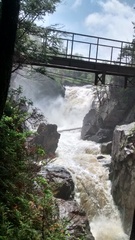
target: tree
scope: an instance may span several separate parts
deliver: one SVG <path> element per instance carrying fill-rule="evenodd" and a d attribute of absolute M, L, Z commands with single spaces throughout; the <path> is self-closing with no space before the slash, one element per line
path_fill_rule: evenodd
<path fill-rule="evenodd" d="M 36 109 L 32 107 L 32 102 L 21 96 L 21 88 L 15 90 L 10 89 L 6 103 L 3 115 L 0 122 L 0 239 L 3 240 L 46 240 L 66 240 L 68 236 L 65 227 L 65 222 L 62 222 L 59 218 L 58 209 L 56 204 L 50 187 L 47 181 L 39 172 L 42 168 L 35 162 L 43 157 L 46 158 L 45 151 L 39 146 L 34 146 L 31 148 L 28 143 L 28 137 L 32 137 L 32 132 L 28 131 L 25 124 L 29 120 L 33 122 L 39 122 L 43 120 L 41 115 L 35 113 Z M 31 113 L 26 111 L 26 107 L 31 108 Z"/>
<path fill-rule="evenodd" d="M 0 118 L 1 118 L 5 104 L 7 98 L 8 90 L 10 82 L 10 79 L 12 67 L 12 61 L 14 50 L 15 42 L 17 27 L 19 11 L 20 1 L 18 0 L 2 0 L 1 5 L 0 25 Z"/>
<path fill-rule="evenodd" d="M 130 236 L 130 240 L 134 240 L 135 238 L 135 210 L 134 213 L 132 226 L 131 235 Z"/>
<path fill-rule="evenodd" d="M 135 37 L 133 34 L 133 39 L 131 43 L 132 44 L 127 44 L 123 45 L 119 56 L 118 59 L 122 62 L 126 64 L 134 65 L 135 63 Z M 133 28 L 135 32 L 135 22 L 133 22 Z"/>
<path fill-rule="evenodd" d="M 56 4 L 60 2 L 60 0 L 21 0 L 19 19 L 18 27 L 16 44 L 15 49 L 15 61 L 21 64 L 23 62 L 27 62 L 33 60 L 46 60 L 46 55 L 45 48 L 48 47 L 48 50 L 56 50 L 57 43 L 59 42 L 55 39 L 57 39 L 56 34 L 51 34 L 48 28 L 39 27 L 37 24 L 39 19 L 40 20 L 44 20 L 44 18 L 49 12 L 49 14 L 54 12 L 56 8 Z M 44 45 L 43 43 L 43 39 L 45 38 L 48 37 L 48 41 L 44 42 Z M 45 45 L 47 44 L 48 46 Z"/>
<path fill-rule="evenodd" d="M 133 39 L 131 44 L 128 45 L 127 43 L 124 47 L 123 45 L 123 49 L 122 47 L 121 52 L 118 58 L 121 62 L 127 64 L 125 65 L 131 64 L 129 65 L 135 64 L 135 39 Z"/>
<path fill-rule="evenodd" d="M 0 37 L 1 35 L 0 42 L 0 56 L 1 54 L 0 63 L 0 78 L 1 82 L 0 91 L 0 118 L 1 118 L 3 111 L 8 92 L 9 84 L 10 82 L 11 70 L 13 71 L 20 67 L 21 63 L 24 62 L 35 59 L 46 60 L 46 53 L 43 49 L 44 45 L 40 45 L 46 33 L 44 28 L 37 26 L 37 20 L 41 20 L 45 17 L 47 13 L 53 13 L 56 8 L 56 4 L 60 2 L 60 0 L 12 0 L 14 1 L 8 0 L 2 0 L 0 3 Z M 53 36 L 47 28 L 47 34 L 48 38 L 47 45 L 49 51 L 56 51 L 58 43 L 56 33 Z M 19 63 L 16 67 L 12 69 L 12 63 L 13 53 L 14 57 L 13 61 Z M 33 40 L 32 36 L 38 36 L 38 39 L 35 43 L 35 37 Z M 20 6 L 20 12 L 18 11 Z M 16 43 L 14 42 L 16 37 Z M 37 43 L 38 40 L 39 46 Z"/>

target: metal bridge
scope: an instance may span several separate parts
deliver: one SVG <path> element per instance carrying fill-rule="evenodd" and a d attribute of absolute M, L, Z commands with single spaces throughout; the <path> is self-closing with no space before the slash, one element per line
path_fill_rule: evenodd
<path fill-rule="evenodd" d="M 105 79 L 106 75 L 110 75 L 123 76 L 125 80 L 124 86 L 126 87 L 128 81 L 132 81 L 133 77 L 135 77 L 135 42 L 129 42 L 116 40 L 93 36 L 63 31 L 52 29 L 48 29 L 45 33 L 44 38 L 42 35 L 42 39 L 38 40 L 38 45 L 40 41 L 40 48 L 42 45 L 42 49 L 47 57 L 47 62 L 43 61 L 37 62 L 31 62 L 31 64 L 40 66 L 44 66 L 56 68 L 61 68 L 74 70 L 81 71 L 91 72 L 95 73 L 95 86 L 100 82 L 105 85 Z M 56 37 L 60 40 L 56 44 Z M 52 53 L 51 49 L 55 49 L 56 51 Z"/>

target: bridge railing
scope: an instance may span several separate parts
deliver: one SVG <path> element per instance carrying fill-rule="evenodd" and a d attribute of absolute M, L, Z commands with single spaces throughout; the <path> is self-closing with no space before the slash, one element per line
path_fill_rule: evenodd
<path fill-rule="evenodd" d="M 45 35 L 42 40 L 44 46 L 48 46 L 50 44 L 49 41 L 51 35 L 51 43 L 50 47 L 54 48 L 53 47 L 53 45 L 57 46 L 56 42 L 56 38 L 57 36 L 59 40 L 57 56 L 67 58 L 74 59 L 78 59 L 100 63 L 116 64 L 126 66 L 135 66 L 135 43 L 133 42 L 129 42 L 111 39 L 104 38 L 102 37 L 91 36 L 82 34 L 63 31 L 54 29 L 48 29 L 45 31 Z M 54 34 L 54 42 L 52 41 L 52 37 Z"/>

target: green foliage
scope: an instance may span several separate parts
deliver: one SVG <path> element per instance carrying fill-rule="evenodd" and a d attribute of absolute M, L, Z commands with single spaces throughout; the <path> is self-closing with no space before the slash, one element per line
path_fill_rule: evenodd
<path fill-rule="evenodd" d="M 121 62 L 128 64 L 135 64 L 135 39 L 133 39 L 131 44 L 128 45 L 127 43 L 121 50 L 121 52 L 118 58 Z"/>
<path fill-rule="evenodd" d="M 22 0 L 21 3 L 19 19 L 18 26 L 17 38 L 16 40 L 15 53 L 14 60 L 18 62 L 22 62 L 36 60 L 43 61 L 47 60 L 47 52 L 53 52 L 57 51 L 59 43 L 56 33 L 52 34 L 46 29 L 38 26 L 37 24 L 37 20 L 41 20 L 44 21 L 44 18 L 48 13 L 51 14 L 55 11 L 57 3 L 61 2 L 58 0 Z M 43 38 L 47 39 L 46 38 L 47 36 L 48 40 L 43 43 Z"/>
<path fill-rule="evenodd" d="M 133 39 L 131 43 L 132 44 L 126 44 L 123 46 L 122 47 L 121 52 L 118 59 L 122 62 L 123 62 L 127 64 L 133 64 L 134 66 L 135 62 L 135 39 L 133 35 Z M 135 22 L 131 22 L 133 23 L 133 28 L 135 32 Z"/>
<path fill-rule="evenodd" d="M 80 86 L 89 84 L 93 84 L 93 80 L 94 78 L 93 73 L 83 72 L 79 71 L 75 71 L 64 69 L 60 70 L 62 69 L 55 69 L 55 71 L 52 69 L 48 69 L 50 70 L 46 70 L 46 75 L 47 75 L 52 78 L 60 84 L 72 86 L 78 86 L 76 85 Z"/>
<path fill-rule="evenodd" d="M 0 158 L 1 162 L 0 167 L 0 240 L 5 240 L 66 240 L 67 236 L 64 225 L 58 218 L 57 208 L 48 184 L 46 180 L 38 174 L 40 168 L 29 158 L 26 146 L 26 138 L 31 134 L 23 129 L 23 127 L 28 115 L 22 111 L 22 99 L 15 100 L 20 93 L 20 90 L 17 90 L 14 98 L 12 94 L 8 98 L 4 114 L 0 122 Z M 43 151 L 40 148 L 38 153 L 42 155 Z M 23 103 L 27 103 L 27 100 L 23 99 Z M 28 105 L 31 104 L 28 100 Z M 12 93 L 15 93 L 15 89 Z"/>

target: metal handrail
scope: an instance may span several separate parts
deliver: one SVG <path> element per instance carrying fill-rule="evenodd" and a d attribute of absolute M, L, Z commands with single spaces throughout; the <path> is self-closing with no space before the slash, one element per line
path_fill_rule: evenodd
<path fill-rule="evenodd" d="M 108 38 L 92 36 L 84 34 L 69 32 L 55 29 L 51 29 L 47 28 L 45 33 L 45 37 L 43 37 L 43 42 L 49 41 L 49 35 L 52 31 L 52 33 L 56 33 L 59 39 L 63 45 L 63 48 L 58 52 L 58 56 L 62 56 L 66 58 L 73 58 L 78 57 L 77 53 L 75 53 L 75 47 L 80 44 L 84 45 L 86 49 L 87 48 L 88 48 L 85 54 L 80 52 L 79 51 L 80 57 L 84 60 L 90 61 L 92 60 L 98 62 L 105 62 L 111 64 L 116 64 L 128 66 L 135 66 L 133 56 L 134 58 L 134 55 L 132 51 L 132 47 L 135 43 L 131 42 L 116 40 Z M 126 48 L 127 53 L 128 54 L 123 57 L 122 56 L 123 50 L 125 50 Z M 106 59 L 105 56 L 101 58 L 101 53 L 104 54 L 105 51 Z M 130 52 L 131 62 L 128 61 L 129 54 Z M 89 38 L 90 41 L 85 41 L 84 38 Z M 109 42 L 113 42 L 111 44 L 107 43 Z M 66 51 L 63 54 L 62 51 Z"/>
<path fill-rule="evenodd" d="M 77 36 L 87 37 L 96 38 L 96 39 L 99 38 L 103 40 L 113 41 L 116 42 L 121 42 L 119 43 L 123 42 L 129 44 L 130 42 L 130 44 L 133 42 L 124 41 L 113 39 L 101 37 L 98 37 L 93 35 L 89 35 L 77 33 L 72 32 L 68 31 L 64 31 L 55 29 L 51 28 L 53 29 L 50 28 L 45 29 L 48 31 L 49 31 L 61 33 L 66 34 L 73 34 Z"/>

